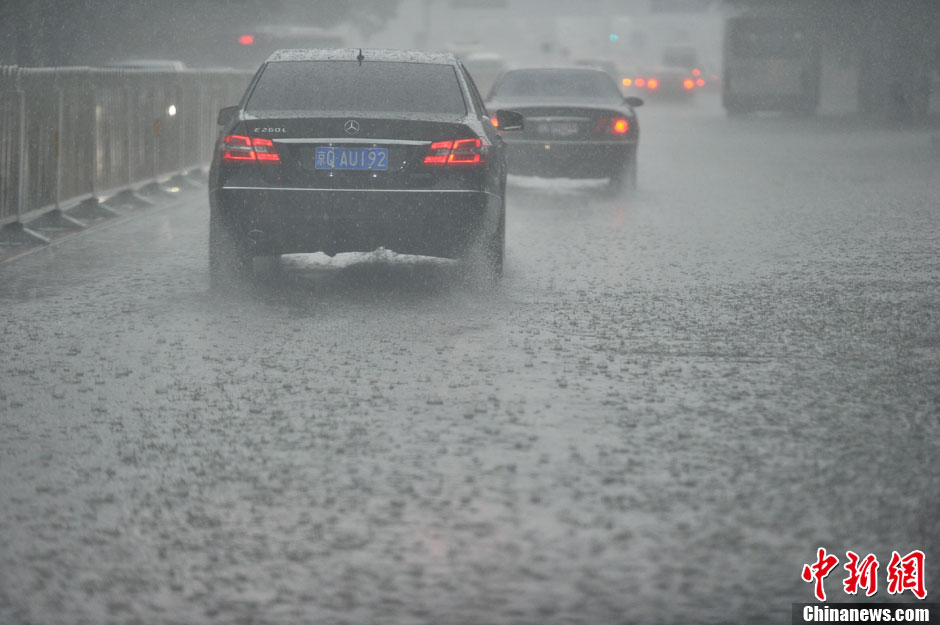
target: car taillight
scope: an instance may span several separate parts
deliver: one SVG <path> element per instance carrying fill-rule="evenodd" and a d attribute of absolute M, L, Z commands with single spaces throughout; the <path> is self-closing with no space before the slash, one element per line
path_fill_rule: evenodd
<path fill-rule="evenodd" d="M 649 79 L 647 82 L 647 88 L 651 90 L 653 90 L 657 89 L 659 85 L 659 81 L 658 80 L 654 78 L 655 79 Z"/>
<path fill-rule="evenodd" d="M 251 137 L 240 135 L 227 135 L 225 139 L 225 144 L 222 161 L 226 163 L 251 163 L 256 162 L 270 164 L 280 164 L 280 158 L 272 140 L 260 137 Z"/>
<path fill-rule="evenodd" d="M 688 90 L 692 90 L 695 86 L 695 84 L 693 80 L 688 78 L 683 81 L 683 85 L 684 89 Z"/>
<path fill-rule="evenodd" d="M 622 81 L 622 85 L 626 87 L 628 87 L 632 85 L 634 81 L 630 78 L 623 78 Z"/>
<path fill-rule="evenodd" d="M 595 134 L 608 134 L 618 136 L 626 135 L 630 128 L 629 122 L 626 118 L 614 117 L 601 117 L 596 122 L 594 130 Z"/>
<path fill-rule="evenodd" d="M 490 119 L 491 124 L 496 128 L 500 127 L 499 126 L 498 116 L 492 116 Z"/>
<path fill-rule="evenodd" d="M 273 163 L 280 163 L 280 158 L 272 140 L 264 138 L 256 137 L 251 140 L 258 162 Z"/>
<path fill-rule="evenodd" d="M 696 81 L 696 85 L 699 87 L 703 87 L 706 85 L 706 81 L 704 79 L 700 78 L 699 77 Z"/>
<path fill-rule="evenodd" d="M 434 142 L 430 145 L 429 151 L 424 160 L 424 165 L 431 167 L 460 166 L 472 166 L 479 165 L 485 162 L 483 155 L 483 147 L 481 139 L 476 138 Z"/>
<path fill-rule="evenodd" d="M 646 80 L 643 78 L 637 78 L 634 82 L 635 86 L 641 88 L 642 88 L 646 86 Z"/>

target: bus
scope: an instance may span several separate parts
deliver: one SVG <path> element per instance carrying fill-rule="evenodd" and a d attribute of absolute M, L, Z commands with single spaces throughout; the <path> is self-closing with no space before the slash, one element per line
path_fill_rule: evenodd
<path fill-rule="evenodd" d="M 795 16 L 776 13 L 759 13 L 731 17 L 726 22 L 724 42 L 723 105 L 729 115 L 734 116 L 756 111 L 782 111 L 803 115 L 813 115 L 819 106 L 821 73 L 821 43 L 811 24 Z"/>

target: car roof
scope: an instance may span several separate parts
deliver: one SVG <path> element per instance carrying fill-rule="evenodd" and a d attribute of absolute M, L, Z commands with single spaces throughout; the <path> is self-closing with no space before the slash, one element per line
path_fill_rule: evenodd
<path fill-rule="evenodd" d="M 609 64 L 614 64 L 616 63 L 614 59 L 599 57 L 583 57 L 575 59 L 574 64 L 576 66 L 592 65 Z"/>
<path fill-rule="evenodd" d="M 534 66 L 521 66 L 513 68 L 507 71 L 516 72 L 541 72 L 546 71 L 555 72 L 559 71 L 568 72 L 586 72 L 608 74 L 603 69 L 595 65 L 579 65 L 549 66 L 551 65 L 541 66 L 536 65 Z"/>
<path fill-rule="evenodd" d="M 457 63 L 457 57 L 451 53 L 414 50 L 381 49 L 369 48 L 343 48 L 321 49 L 285 49 L 277 50 L 269 56 L 266 62 L 314 61 L 331 60 L 356 60 L 361 51 L 365 61 L 441 64 L 453 65 Z"/>
<path fill-rule="evenodd" d="M 691 75 L 691 71 L 687 68 L 682 66 L 668 65 L 658 65 L 653 67 L 643 68 L 640 73 L 667 73 L 678 74 Z"/>

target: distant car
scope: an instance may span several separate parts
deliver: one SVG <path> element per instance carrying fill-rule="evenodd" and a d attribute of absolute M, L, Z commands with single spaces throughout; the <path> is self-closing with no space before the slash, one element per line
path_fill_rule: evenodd
<path fill-rule="evenodd" d="M 473 52 L 463 56 L 463 63 L 470 74 L 478 89 L 483 95 L 488 94 L 494 84 L 499 77 L 506 69 L 506 63 L 502 56 L 496 53 L 482 52 Z"/>
<path fill-rule="evenodd" d="M 506 109 L 521 113 L 525 121 L 523 132 L 504 132 L 510 173 L 546 177 L 591 178 L 608 178 L 610 191 L 616 193 L 636 186 L 639 125 L 634 109 L 643 104 L 640 98 L 624 98 L 612 77 L 603 70 L 584 67 L 553 67 L 549 68 L 523 68 L 506 72 L 494 87 L 488 104 L 491 109 Z"/>
<path fill-rule="evenodd" d="M 269 57 L 256 74 L 240 104 L 219 111 L 221 130 L 210 171 L 209 269 L 213 285 L 250 273 L 253 257 L 292 253 L 370 251 L 382 247 L 401 253 L 480 260 L 494 279 L 501 275 L 504 255 L 506 158 L 504 145 L 463 65 L 453 55 L 391 50 L 322 49 L 278 51 Z M 498 110 L 494 115 L 504 129 L 522 128 L 522 116 Z"/>
<path fill-rule="evenodd" d="M 182 61 L 167 59 L 124 59 L 126 60 L 115 61 L 108 63 L 107 67 L 127 69 L 135 69 L 157 71 L 182 71 L 186 69 L 185 65 Z"/>
<path fill-rule="evenodd" d="M 665 47 L 662 51 L 662 64 L 665 66 L 684 68 L 688 73 L 701 66 L 698 53 L 694 47 L 686 45 L 671 45 Z"/>
<path fill-rule="evenodd" d="M 624 77 L 622 82 L 625 92 L 652 98 L 691 101 L 699 87 L 693 74 L 684 68 L 678 67 L 658 67 L 637 71 L 631 76 Z"/>
<path fill-rule="evenodd" d="M 694 82 L 694 90 L 697 92 L 705 90 L 712 91 L 720 91 L 721 81 L 717 69 L 717 65 L 703 61 L 694 47 L 687 45 L 673 45 L 665 47 L 662 51 L 662 65 L 666 67 L 685 69 L 686 75 Z"/>

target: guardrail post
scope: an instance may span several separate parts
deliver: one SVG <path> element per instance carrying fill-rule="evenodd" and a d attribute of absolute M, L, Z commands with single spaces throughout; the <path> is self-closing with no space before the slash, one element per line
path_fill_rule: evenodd
<path fill-rule="evenodd" d="M 91 165 L 89 187 L 90 196 L 79 203 L 80 204 L 69 212 L 81 218 L 94 218 L 102 215 L 107 216 L 118 215 L 117 211 L 101 203 L 98 194 L 100 187 L 99 175 L 102 157 L 100 140 L 102 119 L 99 109 L 99 92 L 106 84 L 99 75 L 92 74 L 87 81 L 83 81 L 81 89 L 90 89 L 90 97 L 83 98 L 83 102 L 90 106 L 88 110 L 92 120 L 90 125 L 91 139 L 88 143 L 91 147 Z M 90 129 L 84 129 L 86 133 Z"/>
<path fill-rule="evenodd" d="M 134 182 L 133 169 L 133 164 L 135 155 L 134 150 L 136 146 L 135 140 L 136 132 L 133 121 L 132 106 L 132 100 L 131 95 L 135 92 L 129 87 L 123 88 L 125 100 L 124 112 L 126 124 L 125 130 L 126 167 L 126 178 L 125 183 L 128 187 Z"/>
<path fill-rule="evenodd" d="M 176 95 L 174 105 L 177 105 L 175 120 L 178 129 L 177 164 L 177 173 L 182 173 L 185 168 L 185 164 L 186 156 L 185 152 L 186 138 L 186 120 L 190 112 L 185 105 L 182 95 L 183 91 L 178 84 L 175 90 Z"/>
<path fill-rule="evenodd" d="M 151 116 L 153 120 L 153 134 L 152 167 L 152 178 L 155 183 L 159 173 L 159 158 L 162 129 L 162 124 L 157 111 L 158 107 L 156 102 L 157 98 L 153 98 L 151 108 Z"/>
<path fill-rule="evenodd" d="M 105 201 L 105 204 L 111 207 L 141 207 L 154 205 L 153 201 L 136 193 L 132 186 L 137 180 L 135 173 L 138 170 L 136 166 L 140 154 L 139 145 L 139 128 L 135 122 L 135 117 L 140 118 L 139 103 L 140 99 L 137 88 L 126 86 L 119 90 L 123 97 L 122 107 L 124 122 L 124 135 L 123 140 L 125 155 L 123 183 L 124 189 Z M 125 77 L 124 70 L 115 70 L 121 72 L 121 78 Z"/>
<path fill-rule="evenodd" d="M 93 165 L 91 177 L 91 194 L 93 198 L 97 198 L 100 150 L 99 140 L 100 132 L 100 117 L 98 108 L 97 89 L 98 85 L 93 85 L 91 101 L 91 110 L 94 121 L 92 131 L 92 145 Z"/>
<path fill-rule="evenodd" d="M 28 169 L 27 165 L 26 140 L 26 95 L 21 86 L 18 74 L 16 88 L 18 107 L 18 123 L 19 127 L 18 142 L 18 184 L 16 214 L 18 222 L 25 211 L 26 196 L 28 187 L 27 182 Z"/>
<path fill-rule="evenodd" d="M 17 195 L 15 221 L 7 224 L 0 230 L 0 241 L 8 243 L 20 244 L 30 242 L 49 243 L 48 238 L 26 227 L 21 220 L 25 212 L 28 186 L 27 182 L 28 168 L 26 124 L 26 94 L 21 84 L 22 74 L 17 70 L 15 77 L 15 92 L 17 101 L 18 139 Z"/>
<path fill-rule="evenodd" d="M 53 200 L 53 210 L 49 211 L 30 223 L 33 228 L 53 227 L 69 229 L 80 229 L 85 228 L 86 224 L 63 212 L 61 207 L 62 201 L 62 186 L 63 164 L 61 145 L 62 138 L 64 131 L 64 94 L 59 81 L 59 70 L 53 70 L 53 89 L 55 101 L 56 128 L 53 140 L 53 150 L 52 159 L 54 170 L 55 186 Z M 47 157 L 40 150 L 40 159 L 44 162 L 48 161 Z"/>
<path fill-rule="evenodd" d="M 147 131 L 152 142 L 151 147 L 151 181 L 139 190 L 149 197 L 158 197 L 167 193 L 157 181 L 160 173 L 160 163 L 161 137 L 163 132 L 160 108 L 163 104 L 161 98 L 157 97 L 156 81 L 153 75 L 148 75 L 151 95 L 149 107 L 141 107 L 148 112 L 141 116 L 145 118 L 152 124 Z"/>
<path fill-rule="evenodd" d="M 61 210 L 61 202 L 62 180 L 63 168 L 61 143 L 64 132 L 64 93 L 58 80 L 58 72 L 55 79 L 55 87 L 57 102 L 57 121 L 54 150 L 55 148 L 55 206 L 57 210 Z"/>
<path fill-rule="evenodd" d="M 202 81 L 198 82 L 198 95 L 197 132 L 198 142 L 196 148 L 197 163 L 203 158 L 203 146 L 208 140 L 206 130 L 207 109 L 205 93 L 205 87 Z"/>

